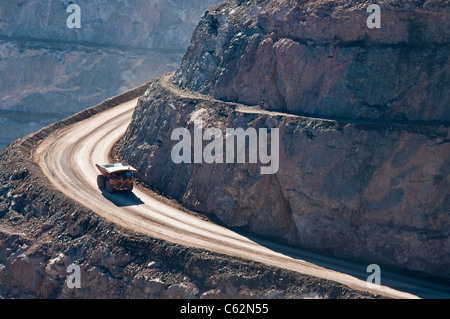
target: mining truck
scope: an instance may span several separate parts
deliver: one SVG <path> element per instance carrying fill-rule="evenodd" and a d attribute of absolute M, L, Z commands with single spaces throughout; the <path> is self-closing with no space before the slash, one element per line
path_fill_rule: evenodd
<path fill-rule="evenodd" d="M 132 191 L 134 186 L 134 174 L 137 170 L 124 161 L 123 163 L 109 164 L 102 165 L 96 164 L 96 166 L 102 175 L 98 175 L 97 180 L 98 187 L 106 189 L 110 193 L 117 191 Z"/>

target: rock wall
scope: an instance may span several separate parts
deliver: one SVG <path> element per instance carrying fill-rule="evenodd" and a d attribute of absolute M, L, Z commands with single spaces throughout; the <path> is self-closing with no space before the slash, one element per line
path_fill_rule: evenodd
<path fill-rule="evenodd" d="M 1 24 L 0 35 L 5 37 L 83 43 L 88 43 L 118 47 L 128 47 L 151 49 L 158 49 L 185 50 L 188 44 L 193 30 L 204 10 L 218 2 L 218 0 L 149 0 L 105 0 L 91 1 L 87 0 L 71 1 L 51 0 L 43 2 L 34 0 L 20 1 L 4 0 L 0 5 L 0 18 Z M 70 3 L 75 3 L 80 7 L 81 17 L 81 29 L 70 29 L 66 27 L 66 22 L 71 13 L 66 11 Z"/>
<path fill-rule="evenodd" d="M 146 82 L 176 68 L 181 58 L 181 54 L 153 51 L 140 52 L 116 50 L 112 48 L 96 48 L 79 45 L 57 44 L 48 44 L 41 42 L 0 41 L 0 70 L 3 70 L 0 82 L 2 96 L 0 98 L 0 111 L 4 110 L 13 111 L 24 116 L 28 114 L 47 114 L 57 115 L 60 120 L 127 90 Z"/>
<path fill-rule="evenodd" d="M 227 104 L 205 100 L 192 100 L 175 95 L 156 82 L 141 100 L 122 144 L 122 155 L 139 170 L 141 179 L 151 187 L 173 197 L 192 210 L 216 216 L 227 225 L 287 242 L 300 247 L 370 264 L 377 263 L 388 268 L 408 270 L 437 277 L 449 278 L 448 236 L 450 139 L 449 127 L 361 124 L 268 114 L 241 113 Z M 279 170 L 275 175 L 260 175 L 260 164 L 175 164 L 171 156 L 171 151 L 178 140 L 171 140 L 171 133 L 178 128 L 188 128 L 194 137 L 193 117 L 201 120 L 205 129 L 210 127 L 219 128 L 225 132 L 225 128 L 278 128 L 280 133 Z"/>
<path fill-rule="evenodd" d="M 172 0 L 174 1 L 141 0 L 123 1 L 111 0 L 89 1 L 34 0 L 20 1 L 0 0 L 0 95 L 0 150 L 4 149 L 8 144 L 39 129 L 99 103 L 112 96 L 122 93 L 165 73 L 176 69 L 186 49 L 193 30 L 204 10 L 219 0 Z M 73 2 L 80 6 L 81 14 L 81 29 L 68 29 L 66 22 L 71 13 L 66 8 Z"/>
<path fill-rule="evenodd" d="M 267 109 L 336 118 L 411 121 L 440 121 L 449 122 L 450 116 L 448 87 L 450 82 L 449 45 L 450 33 L 450 1 L 377 1 L 381 8 L 381 29 L 368 29 L 366 21 L 370 14 L 365 12 L 371 1 L 330 1 L 235 1 L 225 2 L 211 9 L 202 17 L 188 50 L 174 80 L 181 86 L 212 95 L 217 98 L 261 106 Z"/>
<path fill-rule="evenodd" d="M 217 254 L 172 244 L 135 233 L 106 221 L 76 202 L 56 191 L 40 171 L 39 166 L 31 160 L 36 145 L 55 131 L 143 94 L 149 83 L 108 100 L 16 142 L 0 153 L 0 249 L 0 298 L 60 299 L 145 298 L 162 298 L 166 299 L 185 298 L 376 298 L 377 296 L 352 290 L 345 286 L 328 281 Z M 79 265 L 81 271 L 80 288 L 70 289 L 66 283 L 70 273 L 67 268 L 73 264 Z M 177 313 L 177 309 L 170 308 L 167 313 Z"/>
<path fill-rule="evenodd" d="M 176 93 L 160 81 L 155 83 L 140 102 L 123 142 L 122 153 L 140 172 L 140 177 L 152 187 L 172 196 L 191 209 L 216 216 L 227 225 L 284 241 L 297 246 L 344 258 L 448 280 L 450 276 L 449 232 L 450 138 L 449 124 L 448 1 L 397 1 L 381 2 L 382 30 L 369 30 L 366 25 L 368 1 L 226 1 L 207 11 L 197 27 L 190 46 L 172 82 L 181 89 Z M 176 142 L 171 140 L 171 133 L 177 128 L 188 128 L 193 135 L 193 118 L 202 120 L 205 128 L 278 128 L 280 132 L 279 171 L 273 175 L 261 175 L 258 164 L 174 164 L 170 153 Z M 239 112 L 234 105 L 239 103 L 261 106 L 260 112 Z M 265 110 L 311 115 L 306 117 L 262 111 Z M 190 91 L 208 94 L 195 99 Z M 223 103 L 212 97 L 231 102 Z"/>

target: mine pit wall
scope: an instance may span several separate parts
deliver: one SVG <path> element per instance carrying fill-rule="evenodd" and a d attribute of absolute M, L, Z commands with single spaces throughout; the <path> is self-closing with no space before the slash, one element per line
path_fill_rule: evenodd
<path fill-rule="evenodd" d="M 215 216 L 228 226 L 246 230 L 252 233 L 277 239 L 299 247 L 369 264 L 378 264 L 385 269 L 395 269 L 433 277 L 449 279 L 450 273 L 448 248 L 449 174 L 450 155 L 448 126 L 416 126 L 377 124 L 357 124 L 279 115 L 240 113 L 228 104 L 210 101 L 180 98 L 155 82 L 141 99 L 122 143 L 122 154 L 139 172 L 141 179 L 151 187 L 178 200 L 189 209 Z M 171 158 L 171 150 L 178 141 L 171 141 L 171 134 L 175 128 L 188 128 L 194 137 L 192 118 L 194 112 L 197 119 L 200 113 L 204 129 L 210 127 L 219 128 L 224 132 L 226 128 L 279 128 L 280 136 L 279 171 L 273 175 L 260 175 L 260 164 L 175 164 Z"/>
<path fill-rule="evenodd" d="M 0 248 L 0 298 L 60 299 L 137 298 L 161 298 L 166 299 L 187 298 L 375 298 L 381 296 L 355 290 L 334 282 L 260 264 L 192 248 L 188 248 L 139 234 L 114 224 L 100 217 L 79 203 L 56 191 L 40 170 L 39 165 L 32 160 L 33 151 L 40 142 L 55 131 L 128 101 L 141 96 L 149 86 L 150 82 L 41 130 L 13 143 L 0 154 Z M 81 267 L 81 289 L 69 289 L 66 283 L 68 276 L 67 267 L 73 263 Z"/>
<path fill-rule="evenodd" d="M 448 86 L 450 75 L 449 51 L 450 25 L 450 2 L 433 0 L 427 1 L 377 1 L 381 11 L 381 29 L 371 29 L 367 27 L 367 8 L 371 2 L 362 0 L 326 0 L 286 1 L 251 0 L 247 1 L 224 1 L 207 11 L 196 28 L 189 47 L 173 80 L 181 86 L 213 96 L 218 99 L 239 102 L 252 105 L 260 105 L 265 109 L 300 114 L 313 114 L 332 118 L 385 120 L 396 121 L 450 122 Z"/>

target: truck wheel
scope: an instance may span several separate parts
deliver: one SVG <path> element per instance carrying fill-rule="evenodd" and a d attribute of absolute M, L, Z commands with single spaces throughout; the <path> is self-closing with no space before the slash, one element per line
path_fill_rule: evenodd
<path fill-rule="evenodd" d="M 114 188 L 111 184 L 109 180 L 106 180 L 105 186 L 106 190 L 110 193 L 113 193 L 114 192 Z"/>
<path fill-rule="evenodd" d="M 103 175 L 98 175 L 97 179 L 97 183 L 99 188 L 105 188 L 105 179 Z"/>

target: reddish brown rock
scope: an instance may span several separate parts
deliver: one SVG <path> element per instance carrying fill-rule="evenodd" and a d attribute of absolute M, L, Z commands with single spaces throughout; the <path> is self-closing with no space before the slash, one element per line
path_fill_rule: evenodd
<path fill-rule="evenodd" d="M 449 48 L 450 31 L 450 1 L 377 1 L 381 8 L 381 29 L 368 29 L 366 21 L 370 14 L 366 12 L 369 2 L 352 0 L 282 1 L 236 1 L 225 2 L 211 9 L 204 15 L 195 32 L 192 41 L 174 80 L 181 86 L 212 95 L 217 98 L 261 106 L 267 109 L 338 118 L 359 119 L 429 121 L 450 121 L 450 98 L 448 92 L 450 77 Z"/>
<path fill-rule="evenodd" d="M 412 270 L 440 277 L 449 277 L 448 237 L 450 134 L 447 126 L 428 126 L 339 122 L 267 113 L 243 113 L 224 103 L 205 100 L 189 100 L 173 94 L 158 82 L 151 87 L 136 109 L 136 115 L 126 134 L 122 149 L 124 157 L 139 169 L 142 180 L 152 187 L 179 200 L 188 208 L 200 212 L 214 215 L 227 225 L 247 230 L 254 233 L 284 240 L 300 247 L 321 251 L 344 258 L 361 260 L 395 268 Z M 236 128 L 240 127 L 279 128 L 280 134 L 279 171 L 273 175 L 260 175 L 260 164 L 175 164 L 171 158 L 171 149 L 178 142 L 171 140 L 171 134 L 176 128 L 185 127 L 194 135 L 191 119 L 194 114 L 203 121 L 204 127 Z"/>
<path fill-rule="evenodd" d="M 450 1 L 380 1 L 382 29 L 368 29 L 366 22 L 368 1 L 255 1 L 225 1 L 207 11 L 197 27 L 188 50 L 172 81 L 185 91 L 174 94 L 161 82 L 155 83 L 140 102 L 126 136 L 123 151 L 124 157 L 140 170 L 142 179 L 150 186 L 174 197 L 193 210 L 217 216 L 225 224 L 258 234 L 278 238 L 298 246 L 342 257 L 449 279 L 450 275 L 448 241 L 450 139 L 450 75 L 449 71 Z M 235 128 L 280 128 L 280 170 L 274 175 L 261 176 L 258 164 L 174 164 L 171 158 L 171 131 L 184 126 L 194 133 L 190 117 L 203 120 L 204 127 Z M 258 105 L 267 110 L 303 114 L 311 117 L 295 117 L 261 112 L 252 114 L 236 111 L 233 103 Z M 201 100 L 188 95 L 189 90 L 207 94 Z M 213 98 L 232 103 L 221 103 Z"/>

